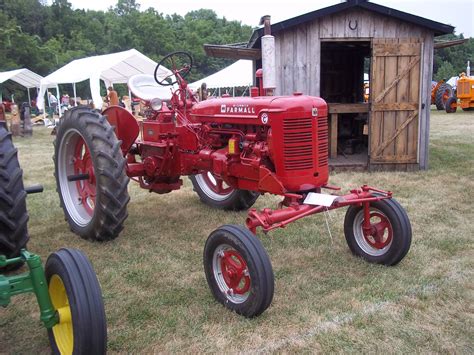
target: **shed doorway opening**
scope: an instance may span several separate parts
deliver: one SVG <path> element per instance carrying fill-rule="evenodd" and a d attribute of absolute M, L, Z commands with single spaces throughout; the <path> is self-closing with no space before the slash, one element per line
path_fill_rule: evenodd
<path fill-rule="evenodd" d="M 330 142 L 330 166 L 337 168 L 350 167 L 352 171 L 354 168 L 367 169 L 368 161 L 368 133 L 369 105 L 370 95 L 368 86 L 370 79 L 371 41 L 322 41 L 321 46 L 321 77 L 320 96 L 328 102 L 329 110 Z"/>

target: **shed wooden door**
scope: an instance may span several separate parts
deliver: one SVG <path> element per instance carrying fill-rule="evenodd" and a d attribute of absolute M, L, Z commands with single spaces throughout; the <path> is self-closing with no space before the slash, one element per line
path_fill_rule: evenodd
<path fill-rule="evenodd" d="M 397 164 L 418 163 L 418 128 L 420 95 L 421 45 L 417 39 L 383 39 L 373 39 L 372 46 L 372 68 L 370 80 L 371 110 L 369 124 L 369 144 L 370 164 L 388 163 Z"/>

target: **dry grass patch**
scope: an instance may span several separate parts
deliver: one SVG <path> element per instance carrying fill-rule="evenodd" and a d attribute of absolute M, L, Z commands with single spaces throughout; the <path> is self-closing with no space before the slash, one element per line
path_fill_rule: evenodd
<path fill-rule="evenodd" d="M 206 283 L 202 263 L 202 256 L 205 240 L 212 230 L 225 223 L 243 223 L 246 214 L 217 211 L 202 205 L 187 179 L 182 190 L 166 195 L 149 194 L 131 182 L 129 212 L 124 231 L 116 241 L 101 244 L 86 242 L 70 232 L 60 208 L 53 177 L 52 140 L 49 129 L 35 127 L 33 139 L 15 139 L 24 171 L 26 184 L 43 183 L 46 192 L 28 197 L 31 240 L 28 247 L 45 259 L 49 253 L 63 246 L 79 248 L 86 252 L 94 265 L 102 285 L 108 322 L 110 352 L 291 352 L 295 351 L 420 352 L 473 352 L 473 301 L 474 163 L 474 114 L 461 112 L 450 115 L 433 112 L 431 126 L 430 170 L 413 173 L 340 173 L 331 175 L 331 183 L 347 188 L 367 183 L 394 191 L 397 199 L 406 207 L 413 227 L 413 247 L 400 265 L 390 268 L 366 263 L 350 255 L 343 236 L 344 210 L 331 211 L 328 221 L 333 239 L 328 234 L 324 215 L 311 217 L 261 238 L 271 257 L 276 280 L 275 298 L 271 307 L 260 318 L 248 320 L 231 313 L 214 301 Z M 46 334 L 40 324 L 34 297 L 20 296 L 0 313 L 1 352 L 14 353 L 49 352 Z M 278 199 L 266 195 L 257 201 L 257 208 L 274 206 Z"/>

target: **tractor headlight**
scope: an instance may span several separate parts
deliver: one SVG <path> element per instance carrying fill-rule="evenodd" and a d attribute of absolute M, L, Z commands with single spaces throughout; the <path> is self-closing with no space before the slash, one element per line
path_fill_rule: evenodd
<path fill-rule="evenodd" d="M 155 111 L 160 111 L 162 107 L 162 100 L 158 98 L 155 98 L 150 101 L 150 107 Z"/>

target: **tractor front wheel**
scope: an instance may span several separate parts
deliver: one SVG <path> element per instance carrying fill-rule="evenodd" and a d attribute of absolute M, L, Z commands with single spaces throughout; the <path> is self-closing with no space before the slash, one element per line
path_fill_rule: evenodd
<path fill-rule="evenodd" d="M 360 206 L 350 206 L 347 211 L 345 216 L 344 227 L 345 238 L 350 249 L 353 254 L 362 258 L 369 262 L 381 264 L 389 266 L 395 265 L 401 261 L 405 256 L 410 248 L 412 235 L 411 225 L 407 213 L 399 203 L 393 199 L 386 199 L 370 203 L 370 231 L 364 230 L 364 207 Z"/>
<path fill-rule="evenodd" d="M 450 97 L 447 101 L 445 107 L 446 113 L 452 113 L 456 112 L 457 108 L 457 98 L 455 97 Z"/>
<path fill-rule="evenodd" d="M 86 239 L 102 241 L 109 240 L 116 238 L 123 228 L 124 221 L 127 217 L 127 206 L 129 199 L 127 188 L 129 179 L 125 172 L 125 161 L 120 148 L 120 142 L 115 135 L 114 130 L 105 117 L 96 111 L 82 107 L 78 107 L 66 111 L 58 130 L 55 143 L 55 176 L 61 205 L 72 231 Z"/>
<path fill-rule="evenodd" d="M 259 239 L 254 236 L 249 230 L 241 226 L 233 225 L 224 225 L 210 234 L 204 249 L 204 266 L 207 282 L 215 299 L 226 307 L 239 314 L 249 318 L 257 316 L 264 312 L 269 306 L 273 298 L 274 288 L 274 277 L 271 263 L 269 257 Z"/>
<path fill-rule="evenodd" d="M 259 196 L 259 193 L 246 190 L 235 189 L 229 186 L 221 179 L 209 172 L 190 176 L 193 187 L 202 202 L 211 207 L 226 210 L 230 210 L 239 211 L 248 209 L 253 205 Z"/>
<path fill-rule="evenodd" d="M 59 317 L 59 322 L 48 331 L 51 347 L 54 354 L 105 354 L 107 345 L 107 331 L 106 320 L 100 285 L 93 269 L 87 257 L 79 251 L 74 249 L 62 249 L 50 255 L 46 263 L 45 270 L 49 293 L 52 304 Z"/>

